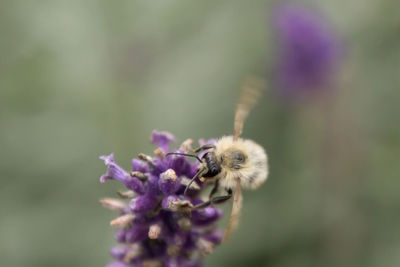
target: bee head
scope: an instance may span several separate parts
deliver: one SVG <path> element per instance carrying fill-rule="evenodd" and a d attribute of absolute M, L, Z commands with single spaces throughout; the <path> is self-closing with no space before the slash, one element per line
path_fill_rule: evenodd
<path fill-rule="evenodd" d="M 205 177 L 213 177 L 217 175 L 221 172 L 221 163 L 220 161 L 213 150 L 212 150 L 203 155 L 203 159 L 205 162 L 207 166 L 208 171 L 207 172 L 204 176 Z"/>

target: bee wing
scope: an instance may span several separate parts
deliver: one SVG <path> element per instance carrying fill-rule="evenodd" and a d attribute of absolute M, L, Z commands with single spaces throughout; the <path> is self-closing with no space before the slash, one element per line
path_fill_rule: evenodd
<path fill-rule="evenodd" d="M 236 108 L 235 112 L 234 125 L 234 140 L 237 140 L 242 131 L 244 123 L 250 111 L 254 106 L 261 95 L 261 90 L 265 84 L 264 80 L 258 78 L 252 77 L 247 77 L 244 82 L 238 102 Z"/>
<path fill-rule="evenodd" d="M 225 242 L 229 236 L 231 231 L 237 228 L 242 207 L 242 199 L 240 181 L 241 180 L 237 179 L 235 191 L 233 200 L 233 204 L 229 221 L 228 225 L 224 234 L 222 242 Z"/>

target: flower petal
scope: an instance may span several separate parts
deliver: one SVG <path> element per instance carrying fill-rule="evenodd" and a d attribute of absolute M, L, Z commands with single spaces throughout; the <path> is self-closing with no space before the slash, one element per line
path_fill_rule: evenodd
<path fill-rule="evenodd" d="M 107 171 L 106 174 L 102 175 L 100 178 L 100 182 L 103 183 L 110 179 L 118 180 L 119 181 L 125 183 L 130 176 L 127 172 L 118 165 L 115 162 L 113 153 L 109 155 L 100 156 L 100 159 L 102 159 L 107 167 Z"/>
<path fill-rule="evenodd" d="M 150 140 L 152 144 L 158 143 L 157 144 L 158 146 L 163 149 L 166 154 L 169 150 L 169 143 L 172 142 L 176 142 L 176 140 L 174 136 L 170 133 L 165 131 L 158 131 L 154 130 L 152 133 L 151 139 Z"/>
<path fill-rule="evenodd" d="M 192 223 L 195 225 L 202 226 L 212 224 L 222 216 L 222 210 L 216 208 L 211 206 L 206 207 L 206 208 L 193 211 L 192 214 Z"/>
<path fill-rule="evenodd" d="M 130 243 L 133 243 L 141 241 L 147 238 L 148 234 L 148 227 L 146 227 L 134 224 L 126 233 L 126 241 Z"/>
<path fill-rule="evenodd" d="M 156 207 L 159 202 L 156 196 L 150 194 L 146 194 L 146 195 L 139 196 L 131 200 L 129 204 L 130 209 L 134 212 L 144 212 L 149 211 Z"/>
<path fill-rule="evenodd" d="M 178 178 L 176 172 L 172 169 L 168 169 L 168 170 L 162 173 L 161 172 L 160 178 L 158 182 L 159 187 L 162 192 L 167 195 L 174 194 L 180 187 L 180 178 Z"/>
<path fill-rule="evenodd" d="M 133 159 L 132 160 L 132 168 L 133 166 L 132 170 L 134 171 L 138 171 L 144 173 L 148 172 L 149 171 L 147 163 L 146 163 L 143 161 L 135 158 Z"/>
<path fill-rule="evenodd" d="M 112 255 L 114 259 L 119 260 L 123 260 L 123 259 L 130 248 L 128 246 L 124 245 L 117 245 L 119 246 L 114 246 L 114 247 L 110 249 L 110 254 Z"/>
<path fill-rule="evenodd" d="M 115 262 L 111 262 L 106 265 L 106 267 L 130 267 L 130 265 L 122 261 L 113 261 Z"/>

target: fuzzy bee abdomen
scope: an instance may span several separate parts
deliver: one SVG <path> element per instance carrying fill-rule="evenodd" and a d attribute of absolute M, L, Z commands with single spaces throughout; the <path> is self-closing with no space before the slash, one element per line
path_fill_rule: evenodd
<path fill-rule="evenodd" d="M 251 157 L 252 162 L 249 164 L 248 168 L 243 169 L 241 172 L 241 180 L 243 187 L 251 189 L 255 189 L 259 187 L 260 185 L 264 183 L 267 178 L 268 174 L 268 168 L 267 157 L 265 153 L 254 153 L 254 150 L 253 152 L 254 154 Z"/>

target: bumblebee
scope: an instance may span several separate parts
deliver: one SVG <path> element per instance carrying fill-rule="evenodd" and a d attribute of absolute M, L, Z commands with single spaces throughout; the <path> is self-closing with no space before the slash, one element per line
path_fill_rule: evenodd
<path fill-rule="evenodd" d="M 241 187 L 248 189 L 256 189 L 267 180 L 268 172 L 268 164 L 267 155 L 263 147 L 251 140 L 247 139 L 243 139 L 239 137 L 242 132 L 243 126 L 251 108 L 254 106 L 261 93 L 261 88 L 263 88 L 263 81 L 255 78 L 247 78 L 242 89 L 236 108 L 234 122 L 234 134 L 229 136 L 224 136 L 220 138 L 213 144 L 207 144 L 199 148 L 194 150 L 195 153 L 204 152 L 201 158 L 196 155 L 180 153 L 168 153 L 171 154 L 178 154 L 195 157 L 200 161 L 197 172 L 185 189 L 185 195 L 192 182 L 198 179 L 214 184 L 209 196 L 209 200 L 194 207 L 194 209 L 200 209 L 215 204 L 219 204 L 225 202 L 233 197 L 233 204 L 229 222 L 223 240 L 226 240 L 232 229 L 236 227 L 239 219 L 242 203 Z M 214 196 L 220 187 L 226 191 L 226 195 L 218 196 Z"/>

